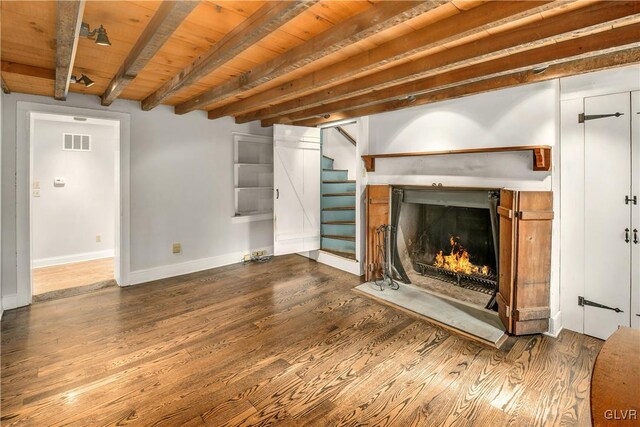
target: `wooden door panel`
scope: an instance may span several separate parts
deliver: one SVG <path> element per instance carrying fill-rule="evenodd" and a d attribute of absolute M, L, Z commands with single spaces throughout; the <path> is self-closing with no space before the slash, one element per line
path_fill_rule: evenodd
<path fill-rule="evenodd" d="M 638 230 L 638 242 L 635 241 L 631 247 L 632 253 L 632 273 L 631 277 L 632 283 L 631 316 L 631 325 L 633 328 L 640 329 L 640 91 L 634 91 L 631 95 L 631 113 L 632 129 L 631 133 L 632 149 L 632 196 L 636 196 L 637 203 L 631 205 L 632 213 L 632 230 Z"/>
<path fill-rule="evenodd" d="M 623 115 L 584 120 L 585 140 L 585 299 L 610 307 L 619 308 L 624 312 L 618 313 L 611 310 L 585 305 L 584 310 L 584 333 L 604 340 L 621 325 L 630 326 L 630 316 L 631 244 L 625 241 L 625 229 L 630 228 L 630 206 L 625 203 L 625 197 L 631 194 L 630 94 L 622 93 L 584 98 L 584 111 L 587 116 L 606 115 L 618 113 Z"/>
<path fill-rule="evenodd" d="M 389 223 L 390 205 L 390 185 L 369 185 L 366 189 L 366 223 L 367 241 L 366 254 L 365 279 L 369 281 L 382 278 L 382 263 L 381 254 L 378 248 L 380 244 L 376 230 L 379 226 Z"/>
<path fill-rule="evenodd" d="M 517 198 L 517 192 L 509 190 L 502 190 L 500 197 L 500 205 L 498 209 L 500 232 L 499 255 L 499 264 L 498 268 L 499 272 L 498 285 L 499 291 L 497 295 L 498 310 L 498 314 L 507 331 L 513 333 L 513 324 L 511 314 L 513 307 L 514 265 L 514 259 L 516 254 L 515 247 L 515 220 L 514 215 Z"/>
<path fill-rule="evenodd" d="M 274 130 L 274 255 L 281 255 L 316 250 L 320 248 L 320 138 L 320 130 L 316 128 L 311 128 L 283 125 L 277 125 Z"/>
<path fill-rule="evenodd" d="M 552 233 L 553 205 L 552 192 L 546 192 L 527 191 L 518 193 L 517 209 L 517 233 L 516 284 L 514 298 L 513 328 L 516 335 L 539 333 L 548 331 L 550 312 L 549 304 L 550 292 L 551 244 Z"/>

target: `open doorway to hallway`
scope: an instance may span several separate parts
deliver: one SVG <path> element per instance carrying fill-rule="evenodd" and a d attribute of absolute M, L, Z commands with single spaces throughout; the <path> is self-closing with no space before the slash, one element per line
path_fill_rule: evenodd
<path fill-rule="evenodd" d="M 31 123 L 31 237 L 32 292 L 34 301 L 56 298 L 109 286 L 115 286 L 114 259 L 116 240 L 116 210 L 118 193 L 117 178 L 119 174 L 117 156 L 119 144 L 119 121 L 39 113 L 33 113 Z"/>

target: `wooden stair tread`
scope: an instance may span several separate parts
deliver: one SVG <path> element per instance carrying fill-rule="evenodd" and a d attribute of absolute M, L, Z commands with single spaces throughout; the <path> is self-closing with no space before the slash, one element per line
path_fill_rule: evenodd
<path fill-rule="evenodd" d="M 355 236 L 351 236 L 333 235 L 324 235 L 324 234 L 320 237 L 338 240 L 351 241 L 355 242 Z"/>
<path fill-rule="evenodd" d="M 323 171 L 331 171 L 344 172 L 348 172 L 348 170 L 342 169 L 323 169 Z"/>
<path fill-rule="evenodd" d="M 329 184 L 350 183 L 355 183 L 355 180 L 323 180 L 322 183 Z"/>
<path fill-rule="evenodd" d="M 323 194 L 323 197 L 332 197 L 351 196 L 355 196 L 355 192 L 346 192 L 342 193 L 331 193 Z"/>
<path fill-rule="evenodd" d="M 324 225 L 355 225 L 355 221 L 326 221 L 321 223 Z"/>
<path fill-rule="evenodd" d="M 322 208 L 322 210 L 329 211 L 334 211 L 351 210 L 355 210 L 355 206 L 343 206 L 341 207 L 334 207 Z"/>
<path fill-rule="evenodd" d="M 355 253 L 351 252 L 347 252 L 334 250 L 330 249 L 324 249 L 324 248 L 320 250 L 328 253 L 355 261 L 356 261 Z"/>
<path fill-rule="evenodd" d="M 323 154 L 322 157 L 326 158 L 330 160 L 336 160 L 332 158 Z"/>

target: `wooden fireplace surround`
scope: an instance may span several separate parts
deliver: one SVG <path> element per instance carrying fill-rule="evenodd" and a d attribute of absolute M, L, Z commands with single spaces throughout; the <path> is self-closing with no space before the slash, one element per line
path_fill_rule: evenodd
<path fill-rule="evenodd" d="M 552 221 L 554 217 L 552 191 L 517 191 L 502 189 L 498 211 L 500 229 L 498 271 L 498 314 L 509 334 L 522 335 L 547 332 L 549 327 L 550 309 L 549 305 L 550 289 L 551 242 Z M 391 185 L 369 185 L 366 189 L 366 255 L 365 274 L 367 282 L 382 277 L 382 263 L 377 249 L 376 230 L 380 225 L 389 224 Z"/>

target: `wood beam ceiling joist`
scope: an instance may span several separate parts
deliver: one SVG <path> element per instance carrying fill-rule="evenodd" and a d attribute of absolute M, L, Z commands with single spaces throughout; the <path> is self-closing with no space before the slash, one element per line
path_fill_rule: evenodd
<path fill-rule="evenodd" d="M 499 58 L 417 80 L 389 87 L 322 105 L 277 118 L 265 120 L 261 122 L 265 127 L 275 123 L 289 123 L 315 117 L 366 106 L 386 101 L 397 100 L 401 98 L 436 90 L 444 89 L 489 78 L 521 71 L 526 71 L 538 67 L 602 54 L 611 51 L 615 51 L 640 45 L 640 41 L 637 36 L 640 31 L 640 24 L 636 23 L 604 32 L 562 42 L 554 45 L 552 49 L 545 46 L 532 50 L 521 52 L 507 57 Z"/>
<path fill-rule="evenodd" d="M 214 119 L 229 115 L 234 116 L 285 100 L 302 93 L 309 92 L 309 88 L 319 88 L 340 82 L 358 74 L 373 70 L 381 65 L 400 60 L 461 38 L 467 37 L 510 22 L 537 14 L 567 4 L 567 2 L 527 1 L 508 1 L 504 2 L 490 2 L 441 20 L 405 35 L 331 65 L 327 67 L 244 99 L 210 110 L 207 117 Z"/>
<path fill-rule="evenodd" d="M 148 24 L 101 97 L 101 103 L 106 106 L 110 105 L 136 77 L 139 73 L 160 49 L 197 5 L 200 1 L 163 1 Z"/>
<path fill-rule="evenodd" d="M 142 109 L 147 111 L 152 109 L 180 90 L 195 83 L 220 67 L 268 35 L 306 10 L 318 0 L 309 0 L 307 1 L 280 1 L 268 2 L 215 44 L 206 52 L 141 102 Z"/>
<path fill-rule="evenodd" d="M 445 73 L 458 73 L 459 69 L 498 57 L 492 64 L 497 68 L 512 64 L 516 59 L 521 62 L 530 62 L 534 59 L 538 62 L 553 61 L 555 56 L 562 59 L 571 53 L 576 55 L 582 53 L 581 42 L 589 43 L 592 51 L 601 50 L 600 44 L 610 47 L 631 43 L 632 35 L 623 30 L 611 34 L 605 30 L 626 22 L 633 22 L 640 19 L 640 2 L 618 2 L 614 4 L 597 4 L 576 11 L 554 16 L 542 22 L 536 22 L 431 55 L 316 92 L 279 104 L 239 116 L 235 119 L 240 123 L 255 120 L 260 120 L 278 122 L 277 118 L 282 117 L 301 119 L 302 111 L 309 110 L 313 107 L 322 107 L 340 100 L 357 96 L 366 96 L 387 87 Z M 613 37 L 624 32 L 626 38 L 617 42 Z"/>
<path fill-rule="evenodd" d="M 490 78 L 466 84 L 407 97 L 361 107 L 294 122 L 295 125 L 306 126 L 314 126 L 341 120 L 361 117 L 398 110 L 481 93 L 576 75 L 634 64 L 640 63 L 640 47 L 634 47 L 580 59 L 576 59 L 551 65 L 539 74 L 530 70 L 520 71 L 513 73 Z"/>
<path fill-rule="evenodd" d="M 56 76 L 55 70 L 46 68 L 38 67 L 6 61 L 1 61 L 1 71 L 5 73 L 31 77 L 44 79 L 49 80 L 55 80 Z"/>
<path fill-rule="evenodd" d="M 227 81 L 175 107 L 176 114 L 183 114 L 229 98 L 237 94 L 261 85 L 368 37 L 420 15 L 446 2 L 445 0 L 428 0 L 426 1 L 401 1 L 381 2 L 376 4 L 369 9 L 338 24 L 304 43 L 265 63 L 257 66 L 238 77 Z"/>
<path fill-rule="evenodd" d="M 56 2 L 56 64 L 54 94 L 54 98 L 58 100 L 65 100 L 68 92 L 71 77 L 74 63 L 85 4 L 85 0 L 61 0 Z"/>

